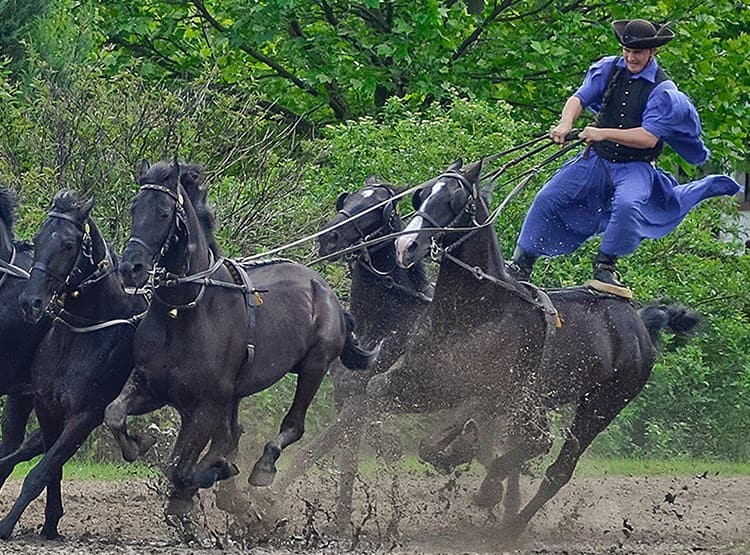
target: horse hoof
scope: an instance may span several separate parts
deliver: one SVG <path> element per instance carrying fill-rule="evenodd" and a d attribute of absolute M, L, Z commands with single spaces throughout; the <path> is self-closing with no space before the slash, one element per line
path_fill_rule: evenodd
<path fill-rule="evenodd" d="M 263 469 L 256 464 L 248 479 L 250 485 L 261 487 L 270 486 L 274 481 L 276 473 L 275 469 L 271 470 Z"/>
<path fill-rule="evenodd" d="M 58 531 L 56 527 L 49 530 L 47 528 L 43 528 L 41 535 L 44 539 L 50 541 L 57 540 L 61 540 L 62 538 Z"/>
<path fill-rule="evenodd" d="M 165 514 L 170 515 L 181 515 L 189 513 L 192 509 L 194 504 L 192 497 L 188 498 L 178 497 L 171 497 L 168 502 L 167 506 L 165 510 Z"/>
<path fill-rule="evenodd" d="M 217 471 L 217 480 L 225 480 L 233 477 L 239 474 L 239 469 L 236 464 L 225 460 L 221 460 L 214 464 Z"/>

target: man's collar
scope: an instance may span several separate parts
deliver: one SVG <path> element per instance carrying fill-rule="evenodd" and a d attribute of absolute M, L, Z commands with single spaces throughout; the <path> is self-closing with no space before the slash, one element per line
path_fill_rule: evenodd
<path fill-rule="evenodd" d="M 652 57 L 647 65 L 640 73 L 632 75 L 632 79 L 643 78 L 652 83 L 654 83 L 656 79 L 657 69 L 658 71 L 658 65 L 655 57 Z M 616 64 L 618 68 L 619 67 L 627 70 L 627 65 L 621 55 L 617 60 Z"/>

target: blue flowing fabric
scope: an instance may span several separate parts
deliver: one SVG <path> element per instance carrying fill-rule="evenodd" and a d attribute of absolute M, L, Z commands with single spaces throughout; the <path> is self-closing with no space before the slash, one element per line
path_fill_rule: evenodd
<path fill-rule="evenodd" d="M 590 148 L 585 155 L 581 154 L 568 161 L 539 191 L 525 219 L 518 242 L 519 246 L 529 254 L 551 256 L 573 252 L 593 235 L 604 234 L 600 248 L 605 253 L 618 256 L 632 253 L 644 238 L 657 239 L 674 230 L 692 208 L 705 199 L 722 195 L 734 195 L 741 189 L 733 179 L 725 175 L 710 175 L 693 182 L 680 184 L 668 173 L 647 162 L 613 162 L 599 158 Z M 689 163 L 702 164 L 711 155 L 702 140 L 700 120 L 695 108 L 687 96 L 680 92 L 671 80 L 658 83 L 649 96 L 642 118 L 642 127 L 662 140 Z M 582 85 L 575 94 L 584 107 L 596 111 L 600 108 L 604 89 L 615 66 L 626 67 L 622 58 L 611 56 L 598 61 L 591 66 Z M 653 58 L 642 72 L 629 77 L 654 81 L 658 65 Z"/>

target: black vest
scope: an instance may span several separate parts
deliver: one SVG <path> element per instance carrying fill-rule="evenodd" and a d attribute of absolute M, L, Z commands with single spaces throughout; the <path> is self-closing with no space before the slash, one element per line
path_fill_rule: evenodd
<path fill-rule="evenodd" d="M 654 84 L 643 78 L 631 79 L 627 69 L 614 66 L 606 87 L 602 105 L 595 126 L 602 128 L 615 128 L 628 129 L 640 126 L 648 97 L 651 92 L 658 83 L 670 79 L 661 68 L 657 69 Z M 600 157 L 615 162 L 644 161 L 650 162 L 656 160 L 662 151 L 664 142 L 660 140 L 653 148 L 639 148 L 629 147 L 607 140 L 593 143 L 592 147 Z"/>

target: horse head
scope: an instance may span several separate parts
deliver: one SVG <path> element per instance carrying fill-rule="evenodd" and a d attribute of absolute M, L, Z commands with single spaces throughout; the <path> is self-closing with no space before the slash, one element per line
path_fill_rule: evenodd
<path fill-rule="evenodd" d="M 181 168 L 178 162 L 158 162 L 152 165 L 145 160 L 141 163 L 137 180 L 140 188 L 131 205 L 131 234 L 118 267 L 126 285 L 138 288 L 146 283 L 150 270 L 159 262 L 177 273 L 184 271 L 188 263 L 189 221 L 198 221 L 190 199 L 181 183 Z M 201 194 L 199 188 L 196 194 Z"/>
<path fill-rule="evenodd" d="M 364 188 L 352 193 L 344 192 L 339 195 L 336 202 L 337 215 L 323 226 L 322 230 L 331 229 L 319 236 L 319 256 L 326 256 L 351 246 L 359 242 L 367 240 L 377 236 L 382 233 L 386 234 L 401 229 L 401 222 L 396 211 L 397 200 L 393 198 L 400 190 L 391 185 L 379 182 L 376 175 L 368 176 Z M 331 257 L 332 260 L 338 257 Z"/>
<path fill-rule="evenodd" d="M 28 284 L 19 299 L 25 319 L 33 324 L 40 320 L 51 301 L 67 291 L 74 291 L 97 267 L 93 257 L 93 247 L 95 240 L 103 244 L 101 237 L 91 238 L 95 229 L 90 219 L 90 214 L 95 202 L 93 197 L 83 201 L 75 191 L 61 190 L 54 196 L 52 208 L 34 239 L 34 261 Z"/>
<path fill-rule="evenodd" d="M 411 199 L 416 213 L 403 231 L 412 231 L 396 239 L 397 263 L 404 268 L 410 267 L 426 256 L 430 250 L 432 238 L 446 228 L 474 226 L 478 202 L 481 198 L 478 181 L 481 170 L 481 162 L 469 165 L 464 169 L 462 160 L 460 158 L 427 187 L 417 190 Z"/>

